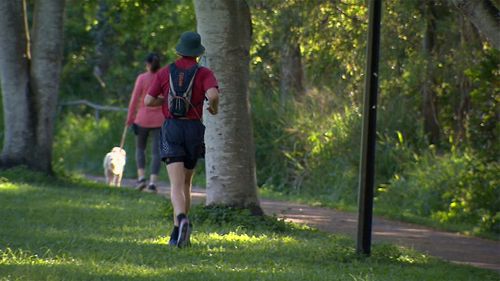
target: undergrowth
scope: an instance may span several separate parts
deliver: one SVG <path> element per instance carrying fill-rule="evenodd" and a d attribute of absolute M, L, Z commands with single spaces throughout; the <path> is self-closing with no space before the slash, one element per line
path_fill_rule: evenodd
<path fill-rule="evenodd" d="M 378 122 L 375 171 L 375 212 L 389 217 L 484 237 L 500 239 L 500 190 L 499 177 L 500 169 L 494 149 L 489 153 L 455 146 L 453 140 L 439 147 L 426 145 L 420 125 L 414 121 L 419 116 L 407 110 L 417 101 L 403 94 L 381 100 Z M 356 209 L 358 196 L 360 151 L 361 113 L 355 103 L 345 106 L 347 102 L 328 90 L 312 90 L 298 100 L 290 100 L 283 107 L 275 97 L 258 92 L 253 97 L 253 107 L 259 184 L 265 196 L 348 210 Z"/>

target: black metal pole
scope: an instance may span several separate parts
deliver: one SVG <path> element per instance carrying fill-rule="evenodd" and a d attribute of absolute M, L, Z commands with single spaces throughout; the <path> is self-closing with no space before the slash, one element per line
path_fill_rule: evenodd
<path fill-rule="evenodd" d="M 372 216 L 373 208 L 374 182 L 375 147 L 376 141 L 376 118 L 377 102 L 379 58 L 380 34 L 381 10 L 382 0 L 370 0 L 369 9 L 369 23 L 367 53 L 367 61 L 365 77 L 364 107 L 363 114 L 361 157 L 359 180 L 358 221 L 357 252 L 360 254 L 370 255 L 371 249 Z"/>

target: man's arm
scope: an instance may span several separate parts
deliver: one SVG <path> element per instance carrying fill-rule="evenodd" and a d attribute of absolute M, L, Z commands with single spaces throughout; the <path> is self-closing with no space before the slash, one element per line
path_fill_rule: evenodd
<path fill-rule="evenodd" d="M 208 110 L 212 115 L 216 115 L 218 112 L 219 96 L 219 92 L 217 88 L 211 88 L 207 90 L 206 95 L 208 102 L 209 105 Z"/>
<path fill-rule="evenodd" d="M 162 105 L 164 100 L 163 96 L 161 96 L 155 97 L 148 94 L 145 97 L 144 102 L 146 106 L 151 107 L 155 107 L 160 106 Z"/>
<path fill-rule="evenodd" d="M 165 75 L 165 68 L 164 68 L 160 70 L 155 74 L 152 82 L 147 93 L 144 98 L 144 104 L 149 107 L 154 107 L 161 106 L 163 103 L 164 99 L 163 92 L 164 94 L 163 82 Z"/>

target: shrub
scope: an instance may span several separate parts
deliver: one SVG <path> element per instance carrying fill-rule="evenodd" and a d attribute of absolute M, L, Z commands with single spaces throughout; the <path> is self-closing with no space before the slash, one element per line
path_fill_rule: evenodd
<path fill-rule="evenodd" d="M 253 96 L 253 114 L 255 130 L 257 169 L 259 184 L 286 194 L 297 194 L 318 196 L 342 205 L 355 204 L 357 196 L 360 153 L 361 126 L 362 116 L 356 104 L 350 104 L 329 90 L 312 90 L 298 100 L 289 100 L 283 107 L 275 95 L 266 95 L 259 93 Z M 414 130 L 415 124 L 407 130 L 399 129 L 404 125 L 394 120 L 392 114 L 404 115 L 404 109 L 400 105 L 407 101 L 401 97 L 383 102 L 389 105 L 382 108 L 380 118 L 382 122 L 377 147 L 377 182 L 383 183 L 388 181 L 394 173 L 400 172 L 405 163 L 413 159 L 414 150 L 411 146 L 419 136 L 406 131 Z M 413 116 L 406 114 L 408 121 Z"/>
<path fill-rule="evenodd" d="M 81 115 L 71 112 L 63 115 L 58 121 L 54 144 L 54 166 L 57 171 L 75 171 L 86 173 L 102 174 L 104 156 L 115 146 L 119 146 L 123 128 L 124 118 L 123 113 L 108 113 L 97 120 L 91 114 Z M 133 133 L 128 133 L 124 148 L 127 152 L 127 162 L 125 175 L 130 177 L 135 176 L 135 162 L 133 140 Z"/>
<path fill-rule="evenodd" d="M 299 101 L 288 101 L 286 105 L 282 106 L 277 99 L 259 94 L 254 96 L 253 105 L 257 162 L 259 184 L 269 186 L 275 190 L 287 193 L 304 194 L 329 194 L 339 200 L 352 199 L 354 183 L 357 177 L 357 166 L 359 151 L 360 116 L 355 107 L 340 107 L 335 101 L 335 96 L 327 91 L 311 91 Z M 338 105 L 331 108 L 331 104 Z"/>
<path fill-rule="evenodd" d="M 486 162 L 475 155 L 466 153 L 462 154 L 453 153 L 440 156 L 429 154 L 419 159 L 413 164 L 408 166 L 402 174 L 396 174 L 389 184 L 380 186 L 377 201 L 378 206 L 429 218 L 441 223 L 464 223 L 472 225 L 475 233 L 491 232 L 500 234 L 500 184 L 498 176 L 500 169 L 498 162 Z"/>

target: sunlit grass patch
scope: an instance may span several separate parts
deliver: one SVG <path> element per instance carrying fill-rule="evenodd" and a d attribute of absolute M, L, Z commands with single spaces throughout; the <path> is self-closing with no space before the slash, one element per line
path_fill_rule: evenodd
<path fill-rule="evenodd" d="M 249 235 L 245 233 L 240 233 L 232 232 L 225 234 L 221 234 L 214 232 L 204 235 L 204 237 L 200 237 L 200 240 L 204 238 L 208 240 L 220 242 L 231 242 L 241 244 L 253 244 L 260 243 L 269 238 L 265 235 L 257 236 L 253 235 Z"/>
<path fill-rule="evenodd" d="M 19 190 L 19 186 L 15 184 L 8 182 L 0 182 L 0 191 L 10 191 Z"/>
<path fill-rule="evenodd" d="M 8 193 L 8 194 L 25 192 L 29 192 L 32 188 L 31 186 L 26 185 L 22 188 L 19 186 L 23 185 L 23 183 L 13 182 L 8 179 L 9 178 L 4 177 L 0 177 L 0 193 Z"/>
<path fill-rule="evenodd" d="M 294 237 L 272 234 L 265 234 L 255 235 L 244 233 L 240 231 L 231 231 L 231 232 L 222 234 L 217 232 L 203 233 L 195 233 L 192 238 L 193 246 L 208 247 L 215 247 L 235 249 L 260 248 L 266 248 L 271 249 L 279 247 L 284 247 L 296 245 L 300 242 Z"/>
<path fill-rule="evenodd" d="M 415 265 L 418 264 L 429 264 L 436 261 L 436 258 L 433 258 L 427 255 L 404 247 L 391 245 L 387 244 L 378 244 L 373 247 L 373 258 L 380 260 L 384 260 L 394 262 L 401 264 Z"/>
<path fill-rule="evenodd" d="M 28 250 L 19 249 L 13 250 L 8 247 L 5 249 L 0 249 L 0 265 L 50 265 L 73 264 L 78 264 L 78 261 L 70 257 L 64 256 L 54 255 L 50 250 L 46 250 L 43 254 L 39 255 Z"/>

